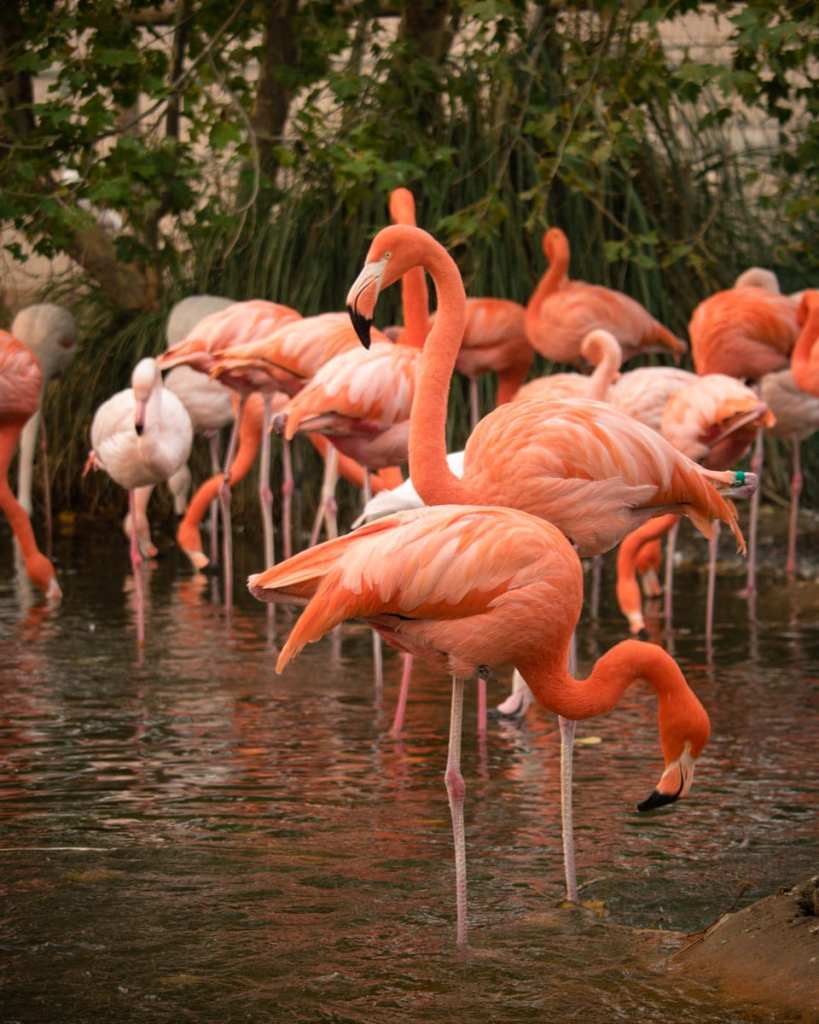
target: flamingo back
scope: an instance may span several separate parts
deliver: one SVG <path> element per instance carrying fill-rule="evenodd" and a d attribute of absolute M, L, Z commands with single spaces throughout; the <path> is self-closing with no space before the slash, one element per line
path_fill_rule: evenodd
<path fill-rule="evenodd" d="M 795 381 L 791 369 L 765 375 L 761 381 L 761 396 L 777 421 L 770 430 L 775 436 L 797 440 L 802 440 L 819 429 L 819 398 L 800 389 Z"/>
<path fill-rule="evenodd" d="M 658 432 L 660 431 L 663 412 L 668 401 L 675 393 L 697 379 L 696 375 L 687 371 L 672 367 L 642 367 L 622 374 L 609 390 L 606 397 L 608 401 L 622 412 L 637 419 L 645 425 Z"/>
<path fill-rule="evenodd" d="M 467 376 L 474 377 L 486 372 L 499 372 L 518 367 L 528 368 L 532 361 L 534 353 L 527 337 L 525 325 L 526 311 L 523 306 L 510 300 L 494 298 L 467 298 L 466 303 L 466 323 L 461 348 L 456 361 L 456 369 Z"/>

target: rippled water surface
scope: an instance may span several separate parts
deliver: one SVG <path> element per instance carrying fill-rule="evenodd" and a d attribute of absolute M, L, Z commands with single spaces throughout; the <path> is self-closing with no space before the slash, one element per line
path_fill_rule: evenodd
<path fill-rule="evenodd" d="M 119 535 L 100 532 L 94 537 L 63 538 L 57 546 L 65 600 L 56 613 L 32 603 L 13 573 L 8 533 L 0 535 L 0 907 L 0 1021 L 17 1021 L 526 1022 L 684 1021 L 701 1023 L 783 1019 L 717 1001 L 712 990 L 660 969 L 670 942 L 652 930 L 696 931 L 721 914 L 815 871 L 819 852 L 819 626 L 819 584 L 763 579 L 756 627 L 750 627 L 736 577 L 721 582 L 713 657 L 709 660 L 701 633 L 703 590 L 696 574 L 683 575 L 676 590 L 675 655 L 712 716 L 713 738 L 701 760 L 690 800 L 645 817 L 633 810 L 660 776 L 655 702 L 651 693 L 635 686 L 611 716 L 579 724 L 575 792 L 579 877 L 591 910 L 561 909 L 557 727 L 553 717 L 534 710 L 523 726 L 492 722 L 485 746 L 476 742 L 471 694 L 465 716 L 464 757 L 471 924 L 470 952 L 456 954 L 449 812 L 443 781 L 449 710 L 448 682 L 418 668 L 402 743 L 387 735 L 401 664 L 388 652 L 383 704 L 373 698 L 369 633 L 351 624 L 339 639 L 309 647 L 284 677 L 276 677 L 265 609 L 240 590 L 230 622 L 219 603 L 217 581 L 193 576 L 171 547 L 148 573 L 148 640 L 142 665 L 138 664 L 127 548 Z M 624 634 L 608 594 L 600 624 L 582 623 L 580 670 Z M 261 567 L 248 550 L 239 551 L 236 578 Z M 503 680 L 491 686 L 490 701 L 504 697 Z M 284 635 L 288 622 L 280 610 L 276 633 Z"/>

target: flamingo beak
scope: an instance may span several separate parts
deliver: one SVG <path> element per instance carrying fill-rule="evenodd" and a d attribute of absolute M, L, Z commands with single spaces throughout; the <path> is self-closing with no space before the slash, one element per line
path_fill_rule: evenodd
<path fill-rule="evenodd" d="M 695 760 L 690 753 L 687 744 L 682 756 L 668 764 L 657 786 L 647 799 L 638 804 L 637 810 L 641 812 L 649 811 L 674 802 L 678 799 L 687 795 L 693 781 Z"/>
<path fill-rule="evenodd" d="M 370 344 L 370 330 L 372 325 L 374 310 L 378 297 L 388 257 L 366 263 L 347 295 L 347 308 L 354 328 L 363 346 L 369 350 Z"/>
<path fill-rule="evenodd" d="M 49 602 L 57 602 L 61 600 L 62 596 L 62 592 L 57 580 L 56 576 L 52 576 L 49 581 L 46 591 L 46 600 Z"/>
<path fill-rule="evenodd" d="M 141 436 L 144 430 L 145 404 L 146 404 L 144 400 L 137 400 L 136 402 L 134 424 L 137 435 Z"/>

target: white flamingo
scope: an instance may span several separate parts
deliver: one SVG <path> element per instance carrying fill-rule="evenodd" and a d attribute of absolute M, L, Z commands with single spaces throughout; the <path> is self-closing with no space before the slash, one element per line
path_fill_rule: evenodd
<path fill-rule="evenodd" d="M 190 452 L 193 434 L 191 419 L 179 398 L 163 386 L 160 372 L 155 359 L 147 358 L 139 362 L 132 372 L 132 387 L 117 393 L 100 406 L 94 417 L 91 428 L 92 449 L 87 466 L 105 470 L 113 480 L 129 492 L 129 505 L 133 523 L 137 521 L 134 490 L 168 480 L 186 461 Z M 138 643 L 144 644 L 144 601 L 140 568 L 142 560 L 137 529 L 131 531 L 131 557 L 136 589 Z"/>

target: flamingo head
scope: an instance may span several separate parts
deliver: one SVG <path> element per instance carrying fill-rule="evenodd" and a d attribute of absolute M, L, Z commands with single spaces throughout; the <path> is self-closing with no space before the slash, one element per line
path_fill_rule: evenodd
<path fill-rule="evenodd" d="M 661 778 L 648 798 L 637 806 L 638 811 L 647 811 L 672 803 L 688 794 L 693 782 L 695 764 L 708 740 L 710 733 L 710 721 L 707 713 L 692 690 L 688 690 L 684 699 L 672 702 L 661 699 L 659 720 L 665 764 Z"/>
<path fill-rule="evenodd" d="M 429 234 L 421 229 L 407 225 L 401 224 L 386 227 L 377 233 L 369 249 L 365 264 L 352 286 L 347 297 L 347 308 L 357 335 L 366 349 L 370 346 L 370 331 L 373 321 L 374 311 L 380 292 L 399 280 L 406 272 L 416 266 L 426 266 L 429 242 L 433 243 L 434 249 L 446 253 Z"/>
<path fill-rule="evenodd" d="M 41 552 L 34 552 L 26 560 L 26 571 L 32 583 L 45 594 L 48 603 L 54 603 L 60 600 L 62 593 L 52 564 Z"/>
<path fill-rule="evenodd" d="M 135 403 L 134 426 L 137 434 L 141 435 L 144 429 L 146 404 L 157 383 L 160 379 L 160 373 L 156 360 L 148 357 L 139 362 L 132 372 L 132 387 Z"/>

